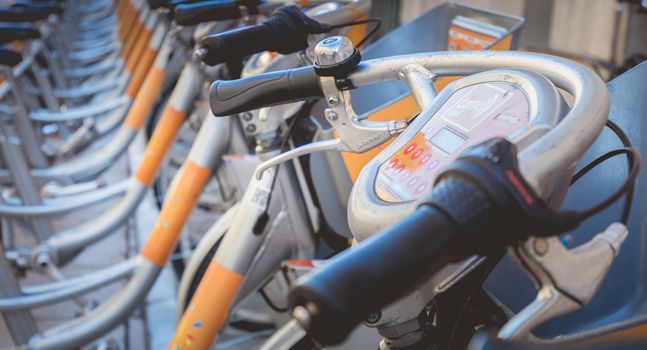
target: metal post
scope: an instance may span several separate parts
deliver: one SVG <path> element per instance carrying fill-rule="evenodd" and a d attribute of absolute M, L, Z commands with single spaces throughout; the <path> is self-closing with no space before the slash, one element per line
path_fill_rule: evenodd
<path fill-rule="evenodd" d="M 16 112 L 12 116 L 12 120 L 15 127 L 16 127 L 21 138 L 21 144 L 29 161 L 30 165 L 39 168 L 43 168 L 48 166 L 48 162 L 42 150 L 41 149 L 29 118 L 29 112 L 26 107 L 23 96 L 10 68 L 2 68 L 2 73 L 7 81 L 14 96 Z"/>
<path fill-rule="evenodd" d="M 12 141 L 4 124 L 0 121 L 0 151 L 9 170 L 12 181 L 20 197 L 26 205 L 42 204 L 38 191 L 31 178 L 29 169 L 24 159 L 21 154 L 17 144 Z M 36 217 L 28 220 L 32 229 L 40 241 L 44 240 L 50 237 L 54 231 L 48 221 L 43 218 Z"/>
<path fill-rule="evenodd" d="M 3 311 L 2 316 L 15 345 L 21 345 L 26 344 L 33 335 L 37 333 L 37 329 L 36 324 L 31 315 L 28 311 Z M 21 295 L 20 288 L 11 270 L 9 261 L 6 259 L 3 246 L 0 243 L 0 297 L 8 297 L 17 296 Z"/>

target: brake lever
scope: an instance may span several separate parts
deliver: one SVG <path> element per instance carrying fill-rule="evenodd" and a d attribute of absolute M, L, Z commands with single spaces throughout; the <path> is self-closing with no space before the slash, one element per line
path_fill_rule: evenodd
<path fill-rule="evenodd" d="M 627 235 L 627 229 L 623 224 L 613 223 L 603 232 L 598 234 L 586 243 L 570 250 L 561 243 L 558 237 L 542 238 L 535 237 L 531 238 L 515 249 L 516 255 L 523 263 L 529 272 L 538 282 L 540 287 L 535 300 L 508 321 L 501 329 L 498 334 L 499 338 L 507 340 L 518 340 L 527 336 L 532 329 L 545 321 L 578 309 L 589 302 L 594 296 L 602 282 Z"/>
<path fill-rule="evenodd" d="M 338 36 L 321 40 L 315 48 L 315 70 L 320 77 L 320 86 L 329 108 L 324 109 L 325 118 L 339 135 L 338 139 L 316 142 L 293 149 L 263 163 L 257 169 L 256 178 L 261 179 L 264 170 L 302 155 L 322 151 L 341 151 L 357 153 L 363 153 L 380 145 L 404 131 L 409 124 L 405 121 L 376 122 L 367 120 L 368 114 L 358 116 L 352 108 L 350 91 L 337 86 L 339 77 L 354 70 L 362 57 L 347 37 Z M 404 67 L 399 73 L 400 78 L 407 83 L 418 106 L 422 111 L 429 106 L 438 94 L 433 84 L 438 77 L 419 64 L 411 64 Z"/>
<path fill-rule="evenodd" d="M 347 90 L 339 93 L 335 85 L 334 77 L 321 77 L 322 88 L 324 92 L 334 90 L 334 94 L 326 94 L 329 108 L 325 110 L 326 119 L 338 133 L 339 137 L 335 139 L 315 142 L 290 150 L 260 164 L 257 170 L 256 177 L 261 180 L 263 172 L 269 168 L 300 156 L 315 152 L 330 151 L 340 151 L 362 153 L 381 145 L 392 137 L 399 134 L 407 127 L 407 123 L 403 121 L 375 122 L 362 119 L 353 112 L 350 102 L 350 94 Z"/>

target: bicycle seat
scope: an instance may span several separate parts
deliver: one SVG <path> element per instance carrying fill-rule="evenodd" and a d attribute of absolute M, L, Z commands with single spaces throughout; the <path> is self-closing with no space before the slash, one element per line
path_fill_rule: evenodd
<path fill-rule="evenodd" d="M 7 8 L 0 8 L 0 21 L 9 22 L 28 22 L 46 19 L 50 14 L 62 14 L 63 8 L 59 6 L 48 6 L 36 5 L 34 6 L 23 3 L 19 3 Z"/>
<path fill-rule="evenodd" d="M 468 350 L 558 350 L 562 349 L 579 350 L 636 350 L 645 349 L 647 345 L 646 343 L 618 343 L 600 344 L 570 345 L 559 345 L 516 343 L 505 342 L 495 338 L 494 336 L 485 332 L 480 332 L 475 335 L 469 345 Z"/>
<path fill-rule="evenodd" d="M 22 57 L 20 53 L 2 48 L 0 48 L 0 66 L 7 66 L 12 67 L 18 64 L 22 59 Z"/>
<path fill-rule="evenodd" d="M 22 40 L 35 39 L 40 37 L 40 33 L 38 29 L 34 26 L 30 24 L 24 23 L 0 23 L 0 44 L 17 40 Z"/>

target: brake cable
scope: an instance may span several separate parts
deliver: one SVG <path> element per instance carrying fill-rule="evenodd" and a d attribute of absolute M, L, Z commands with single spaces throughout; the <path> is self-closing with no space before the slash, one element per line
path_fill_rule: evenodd
<path fill-rule="evenodd" d="M 622 148 L 610 151 L 598 157 L 586 165 L 573 176 L 570 184 L 571 186 L 587 173 L 605 161 L 618 155 L 626 154 L 628 166 L 628 174 L 625 181 L 614 193 L 598 204 L 586 210 L 579 212 L 582 221 L 598 213 L 612 204 L 619 199 L 622 195 L 626 195 L 621 218 L 623 224 L 627 224 L 631 209 L 635 186 L 635 181 L 639 172 L 642 161 L 640 154 L 632 145 L 627 135 L 621 127 L 611 120 L 607 120 L 605 126 L 609 128 L 621 141 L 624 147 Z"/>
<path fill-rule="evenodd" d="M 253 233 L 257 235 L 261 235 L 265 227 L 269 220 L 269 216 L 268 212 L 272 197 L 272 195 L 276 183 L 277 175 L 274 175 L 270 186 L 267 200 L 267 204 L 264 210 L 260 215 L 257 220 L 253 228 Z M 286 146 L 291 132 L 299 116 L 295 114 L 292 118 L 286 128 L 282 132 L 281 138 L 281 142 L 279 146 L 279 152 L 283 152 Z M 280 164 L 276 166 L 276 172 L 278 172 Z"/>
<path fill-rule="evenodd" d="M 369 19 L 353 21 L 336 25 L 329 26 L 330 31 L 331 30 L 358 25 L 370 23 L 376 23 L 376 25 L 354 46 L 358 48 L 362 46 L 369 39 L 381 28 L 382 22 L 382 18 L 369 18 Z"/>

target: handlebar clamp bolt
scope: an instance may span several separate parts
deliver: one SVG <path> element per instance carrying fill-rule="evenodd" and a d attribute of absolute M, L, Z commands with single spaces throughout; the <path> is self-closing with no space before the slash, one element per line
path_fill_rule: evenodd
<path fill-rule="evenodd" d="M 302 328 L 306 329 L 310 328 L 311 323 L 312 319 L 312 315 L 313 311 L 316 311 L 316 308 L 311 310 L 307 306 L 303 306 L 299 305 L 294 308 L 292 312 L 292 316 L 302 327 Z"/>
<path fill-rule="evenodd" d="M 198 59 L 203 60 L 206 58 L 209 52 L 206 48 L 201 48 L 194 51 L 194 54 Z"/>
<path fill-rule="evenodd" d="M 542 238 L 536 238 L 533 243 L 533 247 L 534 253 L 538 255 L 539 256 L 544 256 L 548 251 L 548 245 L 546 240 Z"/>

